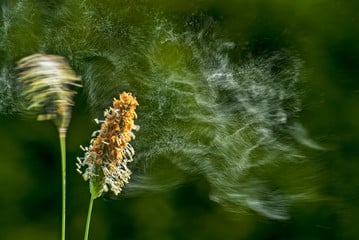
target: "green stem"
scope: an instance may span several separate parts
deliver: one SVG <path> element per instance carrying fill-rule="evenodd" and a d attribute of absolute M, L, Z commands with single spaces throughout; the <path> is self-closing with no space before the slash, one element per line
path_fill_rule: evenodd
<path fill-rule="evenodd" d="M 61 239 L 64 240 L 65 240 L 65 234 L 66 214 L 66 131 L 60 131 L 63 129 L 60 129 L 59 134 L 60 143 L 61 153 L 61 159 L 62 179 L 62 220 Z"/>
<path fill-rule="evenodd" d="M 86 222 L 86 226 L 85 231 L 84 240 L 88 240 L 89 230 L 91 218 L 92 212 L 93 202 L 95 198 L 94 198 L 91 196 L 89 204 L 88 213 Z"/>

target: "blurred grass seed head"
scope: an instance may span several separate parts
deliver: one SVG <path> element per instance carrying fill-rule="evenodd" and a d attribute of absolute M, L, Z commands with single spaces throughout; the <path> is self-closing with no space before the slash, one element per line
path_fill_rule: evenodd
<path fill-rule="evenodd" d="M 37 120 L 54 120 L 59 130 L 65 132 L 68 127 L 71 117 L 71 108 L 74 104 L 73 97 L 76 92 L 70 89 L 70 86 L 82 87 L 79 83 L 80 77 L 76 76 L 74 72 L 66 61 L 62 56 L 42 54 L 37 53 L 26 57 L 22 59 L 18 62 L 17 70 L 19 71 L 17 80 L 21 83 L 23 88 L 22 95 L 29 101 L 27 109 L 32 111 L 38 113 Z"/>

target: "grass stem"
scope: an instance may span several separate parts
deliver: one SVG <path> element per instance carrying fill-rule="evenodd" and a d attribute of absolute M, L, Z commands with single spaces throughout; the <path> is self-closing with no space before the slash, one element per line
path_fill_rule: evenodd
<path fill-rule="evenodd" d="M 88 209 L 88 213 L 86 223 L 85 231 L 84 240 L 88 240 L 89 230 L 91 218 L 92 212 L 93 202 L 95 198 L 94 198 L 91 196 Z"/>
<path fill-rule="evenodd" d="M 61 152 L 61 159 L 62 179 L 62 221 L 61 236 L 61 240 L 65 240 L 65 235 L 66 215 L 66 133 L 60 130 L 59 132 L 59 136 Z"/>

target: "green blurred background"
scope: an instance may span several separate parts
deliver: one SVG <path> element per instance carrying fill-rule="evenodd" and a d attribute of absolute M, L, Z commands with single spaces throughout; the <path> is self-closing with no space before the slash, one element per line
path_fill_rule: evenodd
<path fill-rule="evenodd" d="M 318 188 L 318 196 L 315 200 L 295 205 L 290 208 L 291 219 L 284 221 L 271 220 L 253 213 L 239 214 L 229 213 L 208 198 L 208 185 L 204 179 L 198 179 L 164 192 L 148 194 L 118 200 L 102 199 L 95 201 L 90 239 L 255 239 L 359 239 L 359 178 L 358 174 L 359 138 L 359 1 L 314 0 L 292 1 L 279 0 L 193 1 L 122 1 L 108 0 L 100 4 L 116 5 L 130 12 L 129 21 L 145 25 L 146 21 L 137 11 L 131 12 L 137 5 L 155 9 L 179 25 L 186 16 L 199 12 L 213 17 L 225 37 L 241 44 L 241 53 L 248 52 L 255 56 L 286 48 L 294 52 L 303 60 L 302 79 L 302 93 L 303 109 L 299 119 L 313 139 L 326 149 L 322 151 L 307 151 L 316 176 L 308 176 L 309 181 Z M 1 190 L 0 197 L 0 239 L 60 239 L 60 208 L 61 202 L 59 149 L 56 129 L 51 122 L 38 122 L 23 118 L 11 111 L 11 105 L 2 104 L 4 113 L 0 117 L 0 132 L 2 136 L 0 147 L 1 160 L 0 175 Z M 87 185 L 75 171 L 75 157 L 82 154 L 79 145 L 88 143 L 88 137 L 95 127 L 90 118 L 84 92 L 78 93 L 68 136 L 68 239 L 82 239 L 89 195 Z M 33 1 L 23 1 L 32 6 L 24 16 L 16 16 L 34 29 L 15 29 L 7 44 L 1 46 L 2 64 L 14 65 L 28 51 L 30 55 L 38 46 L 36 36 L 38 23 L 51 21 L 51 11 L 55 11 L 62 4 L 72 5 L 67 1 Z M 1 8 L 15 6 L 18 1 L 1 2 Z M 2 14 L 2 26 L 7 22 Z M 18 45 L 26 51 L 16 51 Z M 50 29 L 56 35 L 56 29 Z"/>

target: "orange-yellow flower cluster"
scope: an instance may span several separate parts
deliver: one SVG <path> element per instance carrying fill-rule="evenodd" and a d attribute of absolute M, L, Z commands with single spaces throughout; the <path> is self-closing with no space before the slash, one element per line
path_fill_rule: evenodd
<path fill-rule="evenodd" d="M 135 110 L 138 105 L 136 98 L 130 93 L 122 92 L 118 99 L 113 99 L 113 106 L 106 110 L 104 114 L 105 121 L 94 120 L 98 123 L 102 123 L 100 130 L 93 133 L 97 136 L 91 140 L 90 147 L 84 148 L 85 154 L 84 158 L 78 158 L 78 170 L 83 176 L 85 180 L 90 180 L 90 191 L 93 196 L 98 197 L 104 192 L 106 192 L 110 189 L 116 195 L 120 193 L 125 183 L 128 183 L 131 173 L 126 164 L 132 161 L 135 152 L 129 141 L 135 138 L 133 130 L 138 130 L 138 126 L 133 123 L 137 116 Z M 81 168 L 85 168 L 83 173 Z"/>

